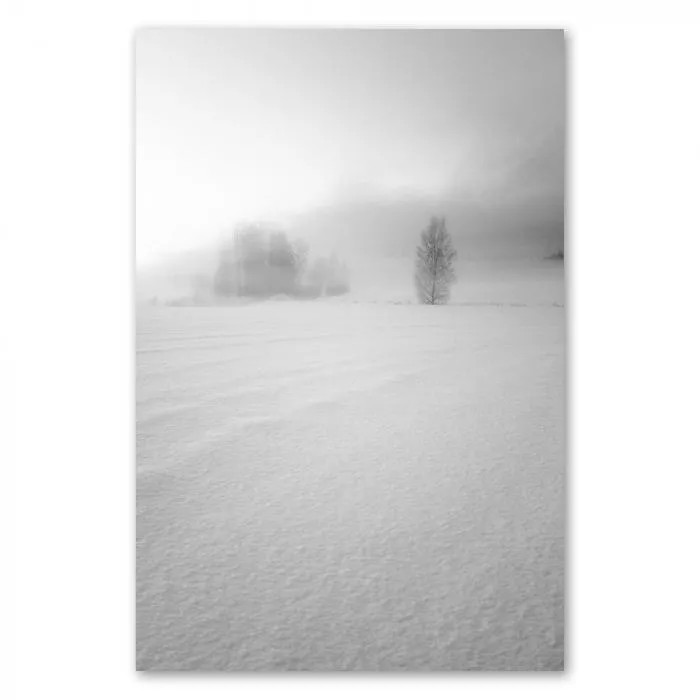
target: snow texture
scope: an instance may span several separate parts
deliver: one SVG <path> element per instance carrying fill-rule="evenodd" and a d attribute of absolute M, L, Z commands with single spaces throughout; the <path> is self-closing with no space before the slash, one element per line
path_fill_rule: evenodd
<path fill-rule="evenodd" d="M 565 309 L 554 305 L 456 305 L 429 307 L 415 305 L 286 301 L 227 308 L 142 307 L 137 311 L 136 662 L 138 670 L 314 671 L 556 671 L 564 668 L 565 468 L 564 425 Z"/>

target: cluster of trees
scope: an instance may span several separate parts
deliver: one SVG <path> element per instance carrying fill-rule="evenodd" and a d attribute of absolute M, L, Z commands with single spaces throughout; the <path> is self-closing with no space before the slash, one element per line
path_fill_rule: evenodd
<path fill-rule="evenodd" d="M 309 245 L 301 239 L 290 241 L 285 232 L 261 225 L 254 224 L 240 227 L 235 231 L 231 241 L 221 250 L 214 282 L 214 294 L 223 297 L 243 296 L 250 297 L 267 297 L 281 294 L 303 298 L 343 295 L 349 291 L 348 267 L 334 256 L 309 260 Z M 421 239 L 416 251 L 414 282 L 419 303 L 431 305 L 448 303 L 451 288 L 456 280 L 454 265 L 457 255 L 447 228 L 445 218 L 433 217 L 421 234 Z"/>
<path fill-rule="evenodd" d="M 254 224 L 238 228 L 229 244 L 222 249 L 214 282 L 214 290 L 217 295 L 226 297 L 235 296 L 264 297 L 279 294 L 301 297 L 313 297 L 346 294 L 349 290 L 349 279 L 347 267 L 334 256 L 309 261 L 309 245 L 301 239 L 290 241 L 285 232 Z"/>

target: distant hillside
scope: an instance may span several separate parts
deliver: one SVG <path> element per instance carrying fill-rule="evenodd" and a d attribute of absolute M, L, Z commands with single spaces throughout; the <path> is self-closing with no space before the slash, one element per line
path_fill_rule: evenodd
<path fill-rule="evenodd" d="M 412 196 L 404 198 L 339 202 L 307 212 L 291 220 L 288 227 L 291 237 L 306 237 L 313 247 L 322 247 L 343 255 L 362 254 L 393 257 L 412 255 L 421 230 L 433 215 L 445 216 L 456 247 L 462 256 L 474 260 L 537 260 L 562 247 L 564 242 L 564 204 L 559 196 L 540 197 L 528 203 L 503 201 L 497 206 L 492 203 L 456 199 L 434 200 Z"/>

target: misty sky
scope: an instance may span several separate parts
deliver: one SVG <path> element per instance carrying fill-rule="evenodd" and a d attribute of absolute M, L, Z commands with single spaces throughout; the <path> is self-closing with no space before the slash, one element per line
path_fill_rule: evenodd
<path fill-rule="evenodd" d="M 462 249 L 503 256 L 539 255 L 564 244 L 565 45 L 562 31 L 416 30 L 334 30 L 143 29 L 136 38 L 136 249 L 138 263 L 152 262 L 161 256 L 207 245 L 241 220 L 260 219 L 281 223 L 295 234 L 328 241 L 343 250 L 366 245 L 391 256 L 406 254 L 431 213 L 446 215 L 451 232 Z"/>

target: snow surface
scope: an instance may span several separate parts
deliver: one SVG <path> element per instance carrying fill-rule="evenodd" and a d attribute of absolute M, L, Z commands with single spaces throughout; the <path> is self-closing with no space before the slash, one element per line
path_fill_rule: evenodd
<path fill-rule="evenodd" d="M 141 670 L 387 670 L 555 671 L 564 666 L 565 471 L 564 418 L 565 309 L 553 305 L 420 307 L 416 305 L 287 301 L 228 308 L 141 307 L 137 313 L 137 423 L 136 614 L 137 668 Z"/>

